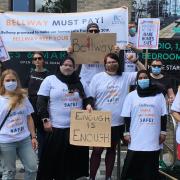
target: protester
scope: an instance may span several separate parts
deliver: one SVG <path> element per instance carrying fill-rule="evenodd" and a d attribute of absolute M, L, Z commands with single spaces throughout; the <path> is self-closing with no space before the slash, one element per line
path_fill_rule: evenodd
<path fill-rule="evenodd" d="M 0 123 L 2 127 L 0 131 L 0 143 L 1 155 L 4 167 L 3 170 L 3 175 L 2 180 L 14 180 L 16 172 L 16 154 L 18 155 L 25 169 L 24 180 L 34 180 L 36 176 L 37 168 L 37 160 L 35 152 L 33 151 L 37 149 L 37 142 L 34 127 L 33 120 L 30 114 L 33 112 L 33 108 L 28 99 L 26 95 L 27 94 L 25 90 L 21 89 L 19 77 L 17 75 L 15 71 L 8 69 L 3 72 L 0 81 Z"/>
<path fill-rule="evenodd" d="M 172 104 L 171 108 L 173 117 L 174 117 L 178 124 L 176 132 L 176 136 L 177 148 L 177 161 L 178 159 L 177 163 L 176 161 L 177 165 L 180 165 L 180 90 L 179 88 L 173 103 Z"/>
<path fill-rule="evenodd" d="M 161 71 L 162 69 L 162 65 L 163 65 L 161 60 L 157 59 L 155 61 L 154 59 L 151 63 L 150 70 L 151 68 L 151 73 L 150 73 L 152 81 L 152 84 L 154 84 L 158 85 L 161 89 L 165 97 L 167 94 L 168 100 L 168 101 L 171 105 L 173 101 L 175 97 L 175 96 L 172 86 L 172 84 L 170 80 L 167 76 L 163 75 Z"/>
<path fill-rule="evenodd" d="M 122 50 L 120 54 L 120 59 L 116 54 L 112 53 L 107 54 L 104 59 L 105 72 L 98 73 L 93 77 L 89 87 L 90 87 L 90 95 L 94 98 L 95 104 L 95 109 L 97 110 L 112 111 L 112 122 L 111 126 L 112 126 L 111 130 L 112 136 L 111 143 L 111 147 L 107 149 L 105 158 L 106 172 L 106 180 L 110 180 L 112 172 L 114 165 L 116 153 L 116 146 L 120 140 L 122 136 L 124 129 L 124 120 L 120 117 L 122 105 L 126 95 L 127 95 L 130 83 L 134 85 L 137 72 L 127 73 L 122 73 L 121 66 L 121 60 L 124 56 L 124 52 Z M 101 159 L 101 155 L 104 149 L 103 147 L 93 147 L 93 150 L 90 161 L 90 179 L 95 180 L 96 174 L 100 164 Z M 136 64 L 139 69 L 144 69 L 144 67 L 137 59 L 130 58 L 130 60 Z"/>
<path fill-rule="evenodd" d="M 128 60 L 128 56 L 131 55 L 132 55 L 137 58 L 139 53 L 143 52 L 142 51 L 141 49 L 137 49 L 137 32 L 136 32 L 137 30 L 135 22 L 130 22 L 128 25 L 128 33 L 129 31 L 128 40 L 128 44 L 125 49 L 124 52 L 125 50 L 124 57 L 124 71 L 127 72 L 132 72 L 136 71 L 136 67 L 132 62 Z"/>
<path fill-rule="evenodd" d="M 124 136 L 125 140 L 129 143 L 128 148 L 127 154 L 125 160 L 121 179 L 124 180 L 130 179 L 147 180 L 158 180 L 159 156 L 161 145 L 165 140 L 166 136 L 167 109 L 165 99 L 161 91 L 156 85 L 152 85 L 151 82 L 149 73 L 145 70 L 140 70 L 137 75 L 137 89 L 128 94 L 124 102 L 122 111 L 121 116 L 125 118 L 125 131 Z"/>
<path fill-rule="evenodd" d="M 91 80 L 95 74 L 100 73 L 98 72 L 102 72 L 106 69 L 104 69 L 104 65 L 102 64 L 81 64 L 83 65 L 79 67 L 80 71 L 80 76 L 83 82 L 87 84 L 88 85 L 90 84 Z M 91 23 L 87 25 L 87 33 L 91 33 L 95 34 L 100 33 L 100 30 L 98 24 L 94 23 Z M 119 52 L 119 47 L 115 45 L 114 48 L 114 52 Z M 73 53 L 73 50 L 71 46 L 68 50 L 68 53 Z"/>
<path fill-rule="evenodd" d="M 70 114 L 71 110 L 76 108 L 81 109 L 87 105 L 90 99 L 91 98 L 86 98 L 85 92 L 87 91 L 83 87 L 80 80 L 75 71 L 75 64 L 74 60 L 70 57 L 66 57 L 63 61 L 61 61 L 56 74 L 46 77 L 42 83 L 38 92 L 38 96 L 37 107 L 42 119 L 45 131 L 48 133 L 45 140 L 45 145 L 43 149 L 39 164 L 37 180 L 74 180 L 77 178 L 84 176 L 88 176 L 89 162 L 89 147 L 75 146 L 69 144 L 70 118 Z"/>
<path fill-rule="evenodd" d="M 84 82 L 85 82 L 89 85 L 93 76 L 98 73 L 101 72 L 105 71 L 104 70 L 104 65 L 102 64 L 82 64 L 81 70 L 80 72 L 80 76 Z M 91 33 L 95 34 L 100 33 L 99 26 L 95 23 L 90 23 L 89 25 L 88 23 L 87 29 L 87 33 Z"/>
<path fill-rule="evenodd" d="M 3 164 L 1 160 L 1 152 L 0 155 L 0 177 L 2 177 L 3 168 Z M 0 61 L 0 78 L 2 74 L 2 73 L 5 69 L 3 65 L 2 61 Z"/>
<path fill-rule="evenodd" d="M 35 69 L 31 70 L 30 74 L 28 76 L 27 81 L 28 93 L 29 99 L 34 109 L 34 113 L 32 113 L 32 115 L 37 133 L 38 147 L 38 156 L 40 159 L 40 155 L 42 150 L 43 142 L 44 144 L 45 132 L 43 126 L 43 124 L 38 114 L 37 113 L 36 102 L 37 104 L 37 93 L 39 89 L 40 85 L 45 78 L 46 77 L 49 75 L 49 71 L 48 70 L 44 68 L 45 60 L 44 62 L 44 57 L 42 52 L 34 52 L 33 54 L 33 58 L 32 62 L 35 66 Z"/>

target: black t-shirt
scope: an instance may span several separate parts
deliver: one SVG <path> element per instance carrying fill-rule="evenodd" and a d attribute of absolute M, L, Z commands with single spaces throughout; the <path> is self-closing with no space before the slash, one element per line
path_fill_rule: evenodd
<path fill-rule="evenodd" d="M 33 96 L 37 96 L 37 93 L 42 82 L 48 75 L 50 75 L 48 71 L 46 70 L 42 72 L 32 71 L 29 76 L 28 83 L 28 87 L 27 85 L 28 91 L 28 93 L 29 97 Z"/>
<path fill-rule="evenodd" d="M 172 84 L 170 80 L 167 76 L 164 76 L 160 79 L 153 79 L 155 78 L 151 77 L 152 84 L 156 84 L 161 90 L 164 95 L 164 97 L 167 93 L 168 89 L 172 88 Z"/>

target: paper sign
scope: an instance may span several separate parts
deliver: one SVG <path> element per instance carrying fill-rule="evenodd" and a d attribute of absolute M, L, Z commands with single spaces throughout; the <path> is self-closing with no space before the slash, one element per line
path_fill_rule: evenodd
<path fill-rule="evenodd" d="M 10 59 L 10 57 L 5 47 L 1 37 L 0 38 L 0 61 L 6 61 Z"/>
<path fill-rule="evenodd" d="M 70 135 L 70 144 L 77 145 L 85 146 L 104 147 L 110 147 L 111 145 L 111 114 L 110 112 L 100 111 L 93 111 L 90 113 L 84 110 L 72 110 L 71 112 L 71 116 Z"/>
<path fill-rule="evenodd" d="M 92 64 L 99 63 L 103 64 L 104 62 L 104 56 L 109 53 L 112 52 L 113 52 L 113 48 L 116 43 L 116 34 L 114 33 L 102 33 L 98 34 L 86 33 L 72 33 L 71 36 L 71 43 L 73 48 L 73 52 L 72 56 L 75 60 L 76 64 Z"/>
<path fill-rule="evenodd" d="M 138 21 L 138 37 L 137 48 L 142 49 L 158 49 L 159 37 L 160 23 L 160 19 L 156 18 L 140 18 Z"/>

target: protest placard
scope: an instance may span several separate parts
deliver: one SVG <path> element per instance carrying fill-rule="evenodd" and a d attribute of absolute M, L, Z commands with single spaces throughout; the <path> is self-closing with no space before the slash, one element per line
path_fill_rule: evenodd
<path fill-rule="evenodd" d="M 10 57 L 6 49 L 2 40 L 1 35 L 0 37 L 0 61 L 6 61 L 10 59 Z"/>
<path fill-rule="evenodd" d="M 137 44 L 137 48 L 142 49 L 158 49 L 159 37 L 160 23 L 160 19 L 158 18 L 140 18 L 138 21 L 138 36 L 137 40 L 138 40 Z"/>
<path fill-rule="evenodd" d="M 72 110 L 71 112 L 71 116 L 70 135 L 70 144 L 77 145 L 86 146 L 105 147 L 110 147 L 111 143 L 111 114 L 110 112 L 102 111 L 92 111 L 90 114 L 88 111 L 82 110 Z"/>
<path fill-rule="evenodd" d="M 76 64 L 90 64 L 99 63 L 103 64 L 104 62 L 104 56 L 108 53 L 112 52 L 115 44 L 116 44 L 116 34 L 114 33 L 102 33 L 98 34 L 86 33 L 71 33 L 71 42 L 73 50 L 73 52 L 72 56 L 75 60 Z"/>

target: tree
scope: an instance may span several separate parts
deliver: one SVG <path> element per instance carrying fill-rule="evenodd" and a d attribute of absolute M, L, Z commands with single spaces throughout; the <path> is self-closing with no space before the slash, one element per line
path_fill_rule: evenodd
<path fill-rule="evenodd" d="M 55 13 L 65 13 L 70 11 L 70 0 L 44 0 L 44 5 L 42 5 L 42 6 L 38 11 L 38 12 L 42 12 Z"/>

